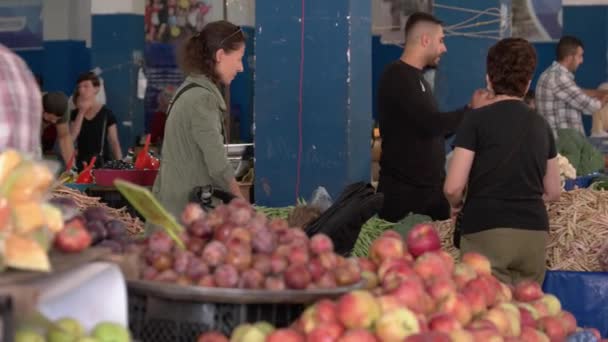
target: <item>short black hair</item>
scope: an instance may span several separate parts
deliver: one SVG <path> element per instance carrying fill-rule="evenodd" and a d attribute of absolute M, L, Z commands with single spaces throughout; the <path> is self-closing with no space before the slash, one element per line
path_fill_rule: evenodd
<path fill-rule="evenodd" d="M 556 48 L 556 55 L 557 61 L 563 61 L 566 57 L 571 56 L 576 54 L 578 47 L 585 48 L 581 40 L 573 36 L 563 36 L 559 41 Z"/>
<path fill-rule="evenodd" d="M 63 92 L 57 91 L 55 92 L 50 92 L 46 93 L 43 97 L 43 111 L 58 117 L 62 117 L 68 109 L 68 98 Z"/>
<path fill-rule="evenodd" d="M 427 23 L 431 23 L 439 25 L 443 25 L 443 22 L 435 17 L 431 14 L 424 12 L 416 12 L 411 14 L 408 19 L 405 26 L 404 32 L 406 39 L 408 34 L 417 24 L 425 22 Z"/>
<path fill-rule="evenodd" d="M 100 79 L 94 72 L 91 71 L 80 74 L 77 80 L 77 85 L 83 82 L 87 81 L 91 81 L 93 85 L 93 86 L 98 87 L 100 86 Z"/>

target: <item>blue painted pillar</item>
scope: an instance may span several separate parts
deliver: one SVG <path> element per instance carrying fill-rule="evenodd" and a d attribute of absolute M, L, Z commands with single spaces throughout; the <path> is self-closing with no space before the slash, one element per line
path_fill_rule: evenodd
<path fill-rule="evenodd" d="M 511 0 L 471 0 L 467 1 L 455 0 L 444 0 L 439 4 L 435 4 L 434 15 L 444 22 L 446 29 L 446 39 L 447 53 L 443 56 L 435 75 L 435 95 L 442 110 L 452 110 L 468 103 L 474 90 L 485 86 L 485 63 L 488 49 L 497 42 L 499 37 L 504 38 L 510 36 L 510 31 L 506 21 L 510 11 Z M 491 13 L 478 16 L 480 11 L 487 11 Z M 460 28 L 453 26 L 463 24 Z M 474 19 L 467 22 L 468 19 Z"/>
<path fill-rule="evenodd" d="M 127 148 L 134 145 L 136 137 L 144 132 L 143 101 L 137 98 L 137 79 L 139 67 L 135 62 L 143 57 L 144 45 L 144 2 L 136 0 L 92 0 L 92 37 L 91 58 L 92 66 L 101 68 L 105 85 L 107 104 L 117 118 L 119 135 L 123 154 L 126 154 Z"/>
<path fill-rule="evenodd" d="M 325 186 L 333 197 L 340 193 L 348 183 L 358 181 L 370 181 L 370 143 L 372 122 L 371 105 L 371 6 L 369 1 L 347 0 L 298 0 L 294 1 L 266 0 L 256 2 L 256 64 L 254 114 L 256 163 L 255 195 L 257 204 L 273 206 L 294 204 L 297 197 L 308 198 L 316 187 Z M 304 69 L 300 75 L 301 62 Z"/>
<path fill-rule="evenodd" d="M 577 83 L 584 88 L 595 88 L 602 83 L 608 81 L 608 2 L 601 0 L 596 0 L 597 5 L 579 6 L 570 6 L 566 4 L 563 8 L 563 35 L 572 35 L 582 40 L 584 44 L 584 61 L 577 71 L 576 76 Z"/>

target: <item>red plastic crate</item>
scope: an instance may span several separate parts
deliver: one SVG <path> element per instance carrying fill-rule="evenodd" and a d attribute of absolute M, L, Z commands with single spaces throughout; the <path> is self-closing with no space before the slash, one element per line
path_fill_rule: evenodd
<path fill-rule="evenodd" d="M 95 169 L 93 172 L 96 185 L 103 186 L 114 186 L 114 180 L 119 179 L 131 182 L 132 183 L 143 186 L 152 186 L 159 170 L 126 170 L 104 169 Z"/>

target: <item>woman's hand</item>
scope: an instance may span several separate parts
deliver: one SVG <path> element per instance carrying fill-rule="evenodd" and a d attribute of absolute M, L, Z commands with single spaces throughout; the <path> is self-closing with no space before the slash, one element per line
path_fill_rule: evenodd
<path fill-rule="evenodd" d="M 456 224 L 456 221 L 458 216 L 462 209 L 462 203 L 461 205 L 454 207 L 455 206 L 451 206 L 450 211 L 450 219 L 452 220 L 452 224 Z"/>

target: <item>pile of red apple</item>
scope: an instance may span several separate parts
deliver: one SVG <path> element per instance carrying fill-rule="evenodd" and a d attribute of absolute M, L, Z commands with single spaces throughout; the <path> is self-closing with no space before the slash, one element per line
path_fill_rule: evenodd
<path fill-rule="evenodd" d="M 157 232 L 151 235 L 146 242 L 143 255 L 145 260 L 142 276 L 145 280 L 172 282 L 184 285 L 196 285 L 209 287 L 281 290 L 288 289 L 326 289 L 355 284 L 360 281 L 360 270 L 356 259 L 347 259 L 334 253 L 332 240 L 324 234 L 318 234 L 309 239 L 305 232 L 298 228 L 289 228 L 286 221 L 281 219 L 268 220 L 266 216 L 256 211 L 245 201 L 235 199 L 228 205 L 222 205 L 206 214 L 197 203 L 188 205 L 180 218 L 188 230 L 180 236 L 187 249 L 179 248 L 165 232 Z"/>
<path fill-rule="evenodd" d="M 512 287 L 500 282 L 492 275 L 490 261 L 480 254 L 470 253 L 463 255 L 462 263 L 456 265 L 449 254 L 440 250 L 439 236 L 431 225 L 423 224 L 417 226 L 410 232 L 405 242 L 396 232 L 388 231 L 375 241 L 370 248 L 370 259 L 359 259 L 360 266 L 367 279 L 377 280 L 377 287 L 369 290 L 357 290 L 344 295 L 336 301 L 322 300 L 307 308 L 301 316 L 291 327 L 272 331 L 259 329 L 254 325 L 246 325 L 232 341 L 244 341 L 243 336 L 258 336 L 253 341 L 282 342 L 322 342 L 336 341 L 345 342 L 400 341 L 415 342 L 419 341 L 454 342 L 520 341 L 524 342 L 543 341 L 569 341 L 579 335 L 592 336 L 587 341 L 600 341 L 599 331 L 593 329 L 583 330 L 579 328 L 573 315 L 562 309 L 559 301 L 555 296 L 543 293 L 539 284 L 528 280 Z M 223 341 L 215 332 L 200 335 L 199 342 Z"/>

